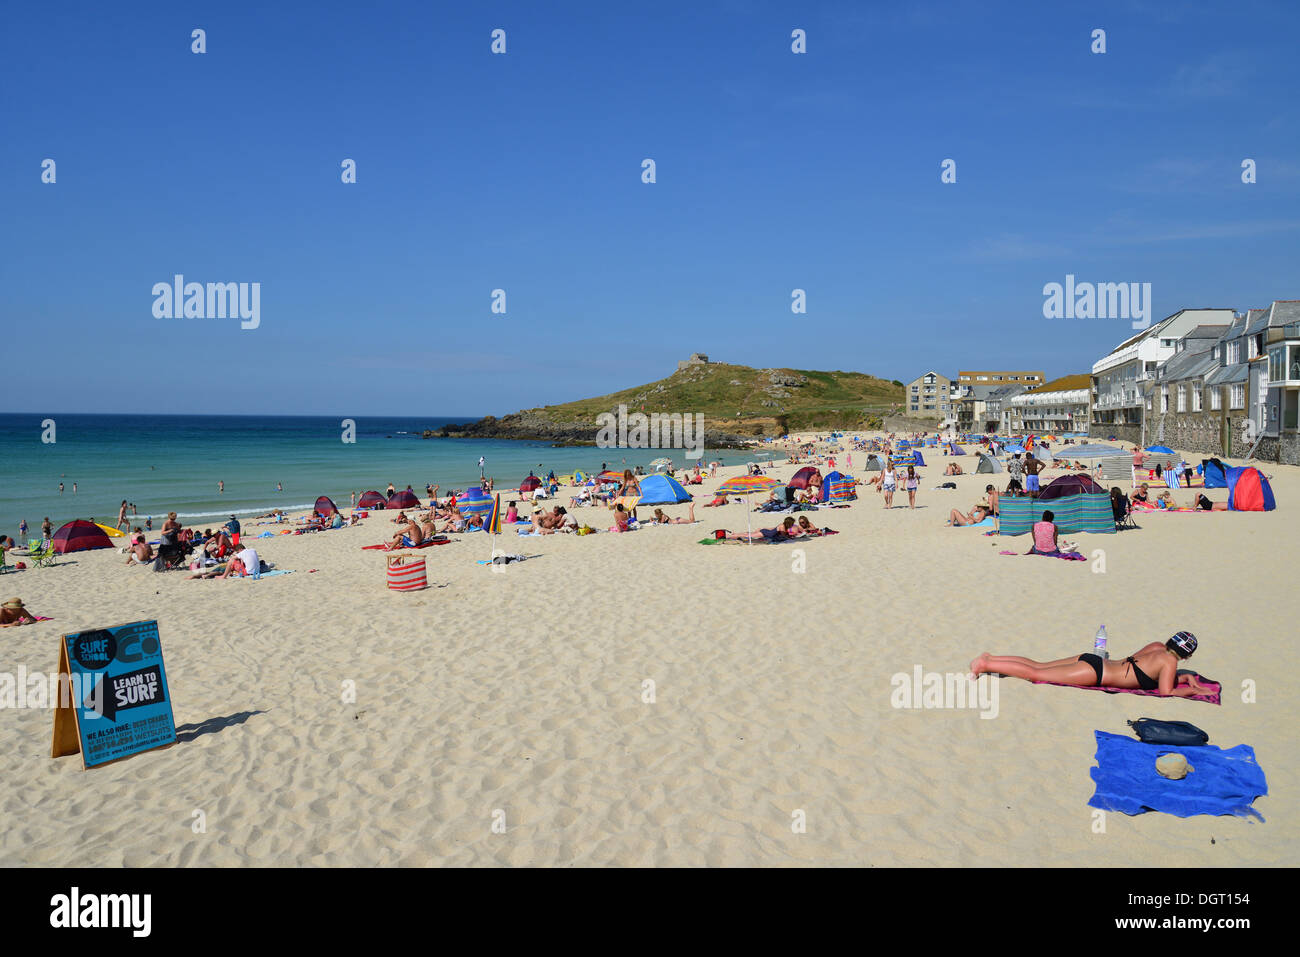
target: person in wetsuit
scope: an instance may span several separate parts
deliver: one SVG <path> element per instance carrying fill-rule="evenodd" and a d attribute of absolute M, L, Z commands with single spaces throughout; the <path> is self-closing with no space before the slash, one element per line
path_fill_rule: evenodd
<path fill-rule="evenodd" d="M 1197 638 L 1189 632 L 1180 631 L 1164 643 L 1152 642 L 1121 661 L 1112 661 L 1091 653 L 1049 662 L 1041 662 L 1018 656 L 994 656 L 984 652 L 970 663 L 971 675 L 987 673 L 1001 674 L 1033 681 L 1087 687 L 1096 686 L 1159 692 L 1161 696 L 1189 697 L 1211 691 L 1192 675 L 1187 675 L 1187 684 L 1179 685 L 1179 663 L 1190 657 L 1197 649 Z"/>

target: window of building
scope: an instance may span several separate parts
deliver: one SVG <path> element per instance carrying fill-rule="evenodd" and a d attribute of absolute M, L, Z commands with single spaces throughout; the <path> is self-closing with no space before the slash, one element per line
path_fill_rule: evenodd
<path fill-rule="evenodd" d="M 1194 383 L 1191 389 L 1192 412 L 1198 412 L 1202 411 L 1202 393 L 1199 385 Z"/>
<path fill-rule="evenodd" d="M 1161 346 L 1166 348 L 1174 346 L 1176 340 L 1169 338 L 1163 338 L 1159 341 Z"/>
<path fill-rule="evenodd" d="M 1285 373 L 1284 348 L 1269 349 L 1269 355 L 1268 376 L 1270 381 L 1282 381 L 1286 378 Z"/>
<path fill-rule="evenodd" d="M 977 377 L 977 381 L 986 381 L 988 380 L 988 376 L 984 375 L 980 375 L 978 376 Z"/>
<path fill-rule="evenodd" d="M 1246 393 L 1245 384 L 1242 383 L 1232 384 L 1230 391 L 1230 409 L 1245 409 L 1245 397 Z"/>
<path fill-rule="evenodd" d="M 1221 391 L 1217 386 L 1210 388 L 1209 392 L 1210 398 L 1210 410 L 1217 411 L 1221 410 Z"/>
<path fill-rule="evenodd" d="M 1186 386 L 1180 383 L 1177 387 L 1177 411 L 1181 413 L 1186 411 Z"/>
<path fill-rule="evenodd" d="M 1167 413 L 1169 409 L 1169 391 L 1167 386 L 1162 388 L 1161 405 L 1161 413 Z"/>
<path fill-rule="evenodd" d="M 913 385 L 910 390 L 914 393 L 918 393 L 919 391 L 919 386 Z"/>

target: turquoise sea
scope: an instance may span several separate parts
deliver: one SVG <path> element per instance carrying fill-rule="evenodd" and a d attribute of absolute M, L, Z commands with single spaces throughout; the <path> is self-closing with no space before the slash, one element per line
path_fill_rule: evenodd
<path fill-rule="evenodd" d="M 0 414 L 0 534 L 17 536 L 20 519 L 25 519 L 35 535 L 47 515 L 55 526 L 79 517 L 113 526 L 122 498 L 136 505 L 135 525 L 152 515 L 156 529 L 165 513 L 175 509 L 186 524 L 210 525 L 231 515 L 259 515 L 273 508 L 306 509 L 323 493 L 347 508 L 350 492 L 411 486 L 423 502 L 426 484 L 440 484 L 442 493 L 478 483 L 480 455 L 499 489 L 515 487 L 531 470 L 543 476 L 552 468 L 559 476 L 573 471 L 644 465 L 661 456 L 685 465 L 683 450 L 644 449 L 556 448 L 542 442 L 460 439 L 422 439 L 419 432 L 470 419 L 355 417 L 355 444 L 343 443 L 342 418 L 163 415 Z M 42 442 L 46 419 L 54 420 L 54 442 Z M 727 460 L 725 451 L 704 456 Z M 743 461 L 743 453 L 732 451 L 733 461 Z"/>

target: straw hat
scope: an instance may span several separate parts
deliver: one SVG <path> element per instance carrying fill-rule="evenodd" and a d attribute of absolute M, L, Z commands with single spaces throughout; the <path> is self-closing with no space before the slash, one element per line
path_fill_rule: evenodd
<path fill-rule="evenodd" d="M 1182 754 L 1174 752 L 1162 755 L 1156 759 L 1155 763 L 1157 772 L 1164 777 L 1169 779 L 1178 780 L 1183 778 L 1194 769 Z"/>
<path fill-rule="evenodd" d="M 15 597 L 5 601 L 1 607 L 9 609 L 23 609 L 24 607 L 23 601 L 19 598 Z"/>

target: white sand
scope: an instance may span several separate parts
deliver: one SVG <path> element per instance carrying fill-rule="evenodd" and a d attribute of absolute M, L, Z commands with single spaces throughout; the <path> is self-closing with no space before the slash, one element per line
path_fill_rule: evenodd
<path fill-rule="evenodd" d="M 990 477 L 957 477 L 958 491 L 934 491 L 946 460 L 933 450 L 914 512 L 900 491 L 890 512 L 871 491 L 851 507 L 811 515 L 842 535 L 780 546 L 696 545 L 715 528 L 745 529 L 745 507 L 697 508 L 700 525 L 581 537 L 502 538 L 504 548 L 540 557 L 496 571 L 473 563 L 489 553 L 482 533 L 424 551 L 434 588 L 406 594 L 385 590 L 385 554 L 358 548 L 391 536 L 389 516 L 376 512 L 359 528 L 256 542 L 263 557 L 297 573 L 258 581 L 195 582 L 124 565 L 116 550 L 71 555 L 58 567 L 4 576 L 0 588 L 54 621 L 0 631 L 0 670 L 54 670 L 61 633 L 141 619 L 158 619 L 181 744 L 87 772 L 77 757 L 49 758 L 52 711 L 0 710 L 0 746 L 8 761 L 0 788 L 0 863 L 56 865 L 716 864 L 981 865 L 1293 865 L 1300 847 L 1296 731 L 1300 698 L 1293 646 L 1299 604 L 1292 550 L 1300 535 L 1300 469 L 1266 464 L 1280 507 L 1272 513 L 1142 515 L 1140 532 L 1075 537 L 1085 554 L 1104 549 L 1106 566 L 1021 556 L 1030 542 L 942 527 L 952 505 L 969 509 Z M 1095 833 L 1090 798 L 1094 728 L 1127 734 L 1126 718 L 1186 719 L 1206 729 L 1215 745 L 1254 745 L 1272 792 L 1255 803 L 1267 824 L 1230 817 L 1105 816 L 1105 833 Z M 899 710 L 890 705 L 894 673 L 961 672 L 980 650 L 1049 659 L 1090 650 L 1097 624 L 1107 624 L 1114 658 L 1184 628 L 1202 639 L 1191 666 L 1224 684 L 1224 706 L 998 681 L 998 717 L 982 720 L 978 710 Z M 579 518 L 608 527 L 608 511 L 582 508 Z M 1245 681 L 1257 683 L 1258 704 L 1241 703 Z M 344 681 L 356 682 L 356 703 L 341 701 Z M 805 812 L 806 833 L 792 831 L 793 812 Z M 492 833 L 494 810 L 504 811 L 505 833 Z M 656 683 L 654 704 L 642 701 L 645 680 Z M 206 816 L 206 832 L 192 830 L 196 809 Z"/>

